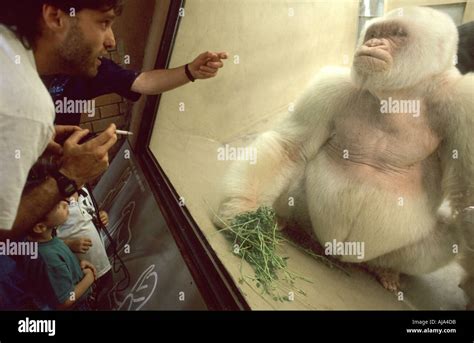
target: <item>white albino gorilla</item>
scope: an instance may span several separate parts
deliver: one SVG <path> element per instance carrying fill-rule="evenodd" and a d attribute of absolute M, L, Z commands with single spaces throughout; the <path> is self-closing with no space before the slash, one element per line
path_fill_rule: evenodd
<path fill-rule="evenodd" d="M 280 125 L 260 135 L 251 146 L 257 149 L 259 160 L 255 165 L 240 161 L 231 166 L 224 183 L 224 197 L 217 215 L 227 223 L 237 214 L 254 210 L 263 205 L 273 206 L 281 223 L 294 222 L 309 229 L 323 246 L 328 242 L 364 242 L 364 256 L 344 255 L 338 257 L 345 262 L 364 262 L 379 273 L 379 279 L 386 288 L 394 290 L 398 287 L 398 273 L 415 274 L 429 273 L 447 264 L 474 245 L 474 238 L 470 242 L 465 237 L 474 236 L 474 225 L 468 223 L 467 216 L 472 214 L 467 208 L 474 205 L 474 74 L 461 75 L 454 65 L 458 41 L 457 28 L 447 15 L 429 8 L 411 7 L 392 11 L 368 23 L 362 32 L 351 70 L 344 68 L 324 68 L 300 98 L 292 115 Z M 451 209 L 449 218 L 441 218 L 438 212 L 443 200 L 449 201 Z M 474 275 L 474 253 L 470 257 L 465 255 L 463 262 L 468 273 Z M 465 283 L 474 285 L 474 279 L 469 275 Z M 222 220 L 215 223 L 222 226 Z"/>

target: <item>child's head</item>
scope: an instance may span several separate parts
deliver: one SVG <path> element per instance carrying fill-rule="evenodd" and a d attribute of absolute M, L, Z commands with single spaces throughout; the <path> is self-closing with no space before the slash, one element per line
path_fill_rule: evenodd
<path fill-rule="evenodd" d="M 29 235 L 33 238 L 45 238 L 45 236 L 51 235 L 52 229 L 62 224 L 67 220 L 69 213 L 69 209 L 68 204 L 65 200 L 61 200 L 41 221 L 34 225 Z"/>

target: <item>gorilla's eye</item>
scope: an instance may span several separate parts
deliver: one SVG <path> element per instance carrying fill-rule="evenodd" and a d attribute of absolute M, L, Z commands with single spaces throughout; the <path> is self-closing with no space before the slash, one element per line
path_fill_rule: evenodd
<path fill-rule="evenodd" d="M 402 28 L 398 28 L 396 31 L 395 35 L 400 37 L 404 37 L 408 35 L 406 33 Z"/>
<path fill-rule="evenodd" d="M 365 42 L 369 40 L 381 37 L 381 33 L 379 29 L 375 27 L 371 27 L 366 33 L 365 38 Z"/>

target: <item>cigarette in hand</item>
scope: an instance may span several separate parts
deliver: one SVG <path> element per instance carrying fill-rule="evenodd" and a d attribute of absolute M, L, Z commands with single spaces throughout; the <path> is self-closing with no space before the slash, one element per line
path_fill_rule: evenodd
<path fill-rule="evenodd" d="M 114 132 L 118 135 L 129 135 L 127 136 L 133 135 L 133 132 L 121 130 L 117 130 Z"/>

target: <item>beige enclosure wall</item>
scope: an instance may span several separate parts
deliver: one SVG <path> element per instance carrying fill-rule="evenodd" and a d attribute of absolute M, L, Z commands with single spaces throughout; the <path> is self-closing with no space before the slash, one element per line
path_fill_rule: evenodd
<path fill-rule="evenodd" d="M 463 19 L 463 23 L 469 22 L 474 20 L 474 1 L 470 0 L 466 3 L 465 14 Z"/>
<path fill-rule="evenodd" d="M 163 97 L 159 110 L 168 114 L 159 117 L 157 128 L 164 128 L 169 114 L 171 120 L 189 133 L 222 141 L 231 139 L 245 127 L 252 128 L 255 122 L 279 112 L 285 112 L 289 103 L 294 101 L 304 85 L 319 68 L 328 64 L 351 63 L 358 20 L 358 1 L 348 0 L 334 1 L 224 0 L 188 0 L 172 56 L 171 67 L 185 64 L 192 60 L 197 54 L 206 50 L 228 51 L 231 57 L 219 78 L 210 82 L 199 82 L 170 93 Z M 184 112 L 179 112 L 179 102 L 184 102 L 186 108 Z"/>
<path fill-rule="evenodd" d="M 201 52 L 208 50 L 229 52 L 230 58 L 216 79 L 195 82 L 164 94 L 161 99 L 150 147 L 208 240 L 242 291 L 251 307 L 255 309 L 378 309 L 439 308 L 445 305 L 450 308 L 462 308 L 462 301 L 449 299 L 441 292 L 427 288 L 430 280 L 415 280 L 427 299 L 436 299 L 435 303 L 418 299 L 411 300 L 406 297 L 401 300 L 381 287 L 372 277 L 354 270 L 348 275 L 325 266 L 304 253 L 289 245 L 284 247 L 284 254 L 289 256 L 289 268 L 312 282 L 298 282 L 296 287 L 303 290 L 307 295 L 297 293 L 295 287 L 281 284 L 282 293 L 295 292 L 295 301 L 281 303 L 261 294 L 254 285 L 237 283 L 242 274 L 252 275 L 251 269 L 245 264 L 241 272 L 240 259 L 232 254 L 230 245 L 212 224 L 210 219 L 220 200 L 220 182 L 230 162 L 217 160 L 217 149 L 225 144 L 240 146 L 248 144 L 255 135 L 274 125 L 275 121 L 282 117 L 318 70 L 327 65 L 350 65 L 357 35 L 359 0 L 322 1 L 244 0 L 193 0 L 187 2 L 169 67 L 175 67 L 189 62 Z M 456 287 L 457 279 L 450 277 L 445 278 Z"/>

